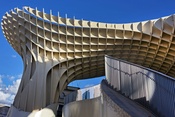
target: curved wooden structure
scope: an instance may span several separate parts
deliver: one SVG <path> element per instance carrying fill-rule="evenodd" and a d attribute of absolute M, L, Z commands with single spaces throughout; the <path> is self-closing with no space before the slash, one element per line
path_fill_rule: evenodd
<path fill-rule="evenodd" d="M 22 58 L 24 63 L 24 71 L 21 83 L 13 105 L 21 110 L 30 112 L 37 109 L 41 109 L 50 105 L 58 102 L 58 98 L 60 93 L 69 82 L 76 79 L 92 78 L 93 77 L 102 76 L 105 74 L 104 67 L 104 55 L 109 55 L 118 58 L 150 68 L 171 76 L 175 77 L 175 34 L 174 36 L 175 28 L 174 15 L 169 16 L 158 19 L 141 22 L 124 24 L 113 24 L 96 22 L 66 18 L 52 15 L 51 11 L 49 15 L 42 11 L 38 11 L 37 9 L 33 9 L 29 7 L 23 7 L 23 9 L 16 8 L 12 10 L 4 15 L 1 23 L 4 35 L 8 41 L 19 54 Z"/>

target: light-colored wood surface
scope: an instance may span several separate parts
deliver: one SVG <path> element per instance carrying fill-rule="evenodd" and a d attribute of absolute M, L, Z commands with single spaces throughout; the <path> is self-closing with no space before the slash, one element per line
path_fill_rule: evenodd
<path fill-rule="evenodd" d="M 15 96 L 14 106 L 25 111 L 31 111 L 43 108 L 51 104 L 58 102 L 59 95 L 70 81 L 77 79 L 91 78 L 104 75 L 104 55 L 108 55 L 135 63 L 161 72 L 174 77 L 175 75 L 175 48 L 174 25 L 174 15 L 152 20 L 134 23 L 122 24 L 112 24 L 81 20 L 76 19 L 64 18 L 52 15 L 52 10 L 49 15 L 42 11 L 38 11 L 37 9 L 33 9 L 29 7 L 23 7 L 23 9 L 19 9 L 17 8 L 7 13 L 3 16 L 2 25 L 3 32 L 6 38 L 11 45 L 22 57 L 24 64 L 24 71 L 19 89 L 16 98 Z"/>

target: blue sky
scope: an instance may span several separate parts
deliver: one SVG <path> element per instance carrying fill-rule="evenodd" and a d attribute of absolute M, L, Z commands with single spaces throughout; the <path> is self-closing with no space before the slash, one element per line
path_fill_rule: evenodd
<path fill-rule="evenodd" d="M 75 15 L 75 18 L 88 20 L 95 21 L 113 23 L 125 23 L 141 21 L 158 18 L 161 17 L 173 14 L 175 14 L 175 1 L 173 0 L 145 0 L 61 0 L 7 0 L 3 0 L 0 4 L 0 18 L 2 18 L 5 13 L 12 9 L 16 7 L 22 8 L 22 6 L 29 6 L 34 8 L 36 7 L 40 10 L 45 9 L 45 12 L 49 13 L 50 9 L 52 10 L 53 14 L 57 15 L 58 10 L 63 18 L 66 13 L 69 18 L 73 18 Z M 21 75 L 23 71 L 23 65 L 22 60 L 18 54 L 13 50 L 4 37 L 1 28 L 0 30 L 0 103 L 6 103 L 10 104 L 12 102 L 20 82 Z M 93 80 L 89 80 L 85 82 L 74 82 L 70 84 L 81 87 L 90 86 L 94 84 L 98 84 L 100 80 L 97 79 Z"/>

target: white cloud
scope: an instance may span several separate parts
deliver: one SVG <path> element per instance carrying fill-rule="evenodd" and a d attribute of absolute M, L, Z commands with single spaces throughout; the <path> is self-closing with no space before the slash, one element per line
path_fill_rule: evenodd
<path fill-rule="evenodd" d="M 0 103 L 6 104 L 10 104 L 10 101 L 7 99 L 11 96 L 10 95 L 9 93 L 5 93 L 2 91 L 0 91 L 0 95 L 1 99 L 0 97 Z"/>
<path fill-rule="evenodd" d="M 11 94 L 5 93 L 1 91 L 0 94 L 0 98 L 1 96 L 0 100 L 5 101 L 10 95 Z"/>
<path fill-rule="evenodd" d="M 16 55 L 12 55 L 12 58 L 16 58 L 17 56 Z"/>
<path fill-rule="evenodd" d="M 15 96 L 19 87 L 21 80 L 21 75 L 22 77 L 21 73 L 20 75 L 13 76 L 9 75 L 0 75 L 0 103 L 8 105 L 12 104 Z M 9 82 L 9 85 L 5 84 L 4 85 L 3 79 L 4 79 L 7 78 Z"/>
<path fill-rule="evenodd" d="M 10 80 L 14 80 L 16 78 L 14 76 L 10 76 L 9 79 Z"/>
<path fill-rule="evenodd" d="M 19 78 L 22 78 L 22 74 L 20 74 L 16 76 Z"/>
<path fill-rule="evenodd" d="M 17 79 L 16 81 L 13 81 L 13 85 L 9 85 L 8 88 L 8 90 L 7 91 L 11 94 L 16 94 L 21 81 L 21 79 Z"/>
<path fill-rule="evenodd" d="M 2 78 L 0 76 L 0 85 L 2 82 Z"/>
<path fill-rule="evenodd" d="M 0 75 L 0 84 L 2 84 L 2 78 L 5 76 L 1 75 Z"/>
<path fill-rule="evenodd" d="M 22 75 L 23 74 L 18 74 L 20 75 L 2 75 L 2 78 L 6 78 L 7 79 L 11 81 L 9 82 L 11 82 L 17 79 L 21 79 Z"/>
<path fill-rule="evenodd" d="M 5 75 L 0 75 L 0 78 L 3 78 L 4 76 Z"/>

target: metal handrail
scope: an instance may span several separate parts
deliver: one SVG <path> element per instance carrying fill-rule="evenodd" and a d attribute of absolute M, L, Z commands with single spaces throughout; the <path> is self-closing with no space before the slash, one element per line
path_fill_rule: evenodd
<path fill-rule="evenodd" d="M 129 73 L 117 68 L 115 68 L 114 67 L 110 65 L 105 61 L 106 64 L 111 68 L 113 68 L 113 69 L 123 73 L 125 73 L 125 75 L 128 75 L 132 77 L 135 73 L 136 75 L 140 73 L 141 74 L 145 76 L 155 82 L 155 84 L 159 86 L 168 93 L 173 96 L 175 96 L 175 94 L 172 93 L 168 90 L 162 85 L 155 81 L 156 80 L 146 74 L 140 71 L 133 73 Z M 155 74 L 157 74 L 156 72 Z M 164 75 L 163 77 L 165 77 Z M 149 71 L 149 70 L 148 69 L 148 71 Z M 159 75 L 160 75 L 160 74 L 159 73 Z"/>
<path fill-rule="evenodd" d="M 137 67 L 139 67 L 143 69 L 147 70 L 160 75 L 165 77 L 171 80 L 175 81 L 175 78 L 167 75 L 160 72 L 146 67 L 136 64 L 130 62 L 120 59 L 106 55 L 104 56 L 110 59 L 113 59 L 118 61 L 123 62 L 127 64 L 133 65 Z"/>

